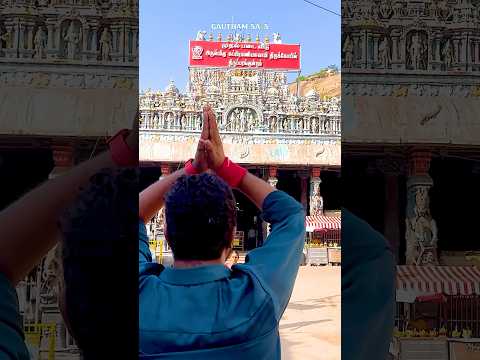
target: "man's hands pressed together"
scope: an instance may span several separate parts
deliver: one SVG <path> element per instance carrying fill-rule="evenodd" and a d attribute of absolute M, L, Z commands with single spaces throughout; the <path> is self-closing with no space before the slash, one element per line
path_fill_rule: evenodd
<path fill-rule="evenodd" d="M 200 139 L 197 148 L 195 158 L 192 163 L 193 166 L 198 173 L 202 173 L 208 170 L 207 154 L 207 150 L 205 142 L 209 139 L 209 135 L 210 133 L 209 128 L 208 115 L 206 110 L 207 108 L 206 106 L 203 110 L 203 118 L 202 131 Z"/>
<path fill-rule="evenodd" d="M 199 142 L 199 147 L 201 143 L 206 150 L 208 155 L 207 159 L 208 167 L 214 171 L 221 167 L 225 160 L 225 156 L 222 143 L 219 132 L 215 116 L 210 106 L 206 106 L 203 111 L 204 117 L 204 127 L 207 126 L 210 135 L 206 138 L 202 137 Z"/>
<path fill-rule="evenodd" d="M 183 169 L 177 171 L 161 179 L 140 193 L 139 206 L 140 212 L 139 216 L 145 223 L 151 220 L 155 214 L 164 206 L 164 197 L 176 180 L 183 175 L 187 175 L 200 174 L 210 169 L 214 172 L 233 188 L 237 188 L 253 201 L 257 207 L 261 209 L 265 196 L 276 190 L 266 182 L 259 178 L 251 174 L 244 168 L 236 164 L 226 157 L 224 151 L 222 141 L 219 132 L 215 115 L 211 107 L 207 105 L 203 110 L 203 124 L 201 134 L 193 161 L 188 161 Z"/>

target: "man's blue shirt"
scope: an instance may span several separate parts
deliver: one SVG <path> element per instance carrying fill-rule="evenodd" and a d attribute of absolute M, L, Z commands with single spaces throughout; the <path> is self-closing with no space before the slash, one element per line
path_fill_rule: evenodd
<path fill-rule="evenodd" d="M 145 225 L 140 221 L 139 252 L 140 354 L 149 359 L 259 359 L 280 359 L 279 321 L 289 301 L 301 259 L 305 233 L 305 214 L 302 205 L 282 191 L 275 191 L 268 195 L 263 204 L 262 218 L 272 224 L 272 230 L 262 247 L 253 250 L 247 255 L 245 264 L 234 265 L 231 270 L 221 264 L 185 269 L 167 268 L 152 262 Z"/>

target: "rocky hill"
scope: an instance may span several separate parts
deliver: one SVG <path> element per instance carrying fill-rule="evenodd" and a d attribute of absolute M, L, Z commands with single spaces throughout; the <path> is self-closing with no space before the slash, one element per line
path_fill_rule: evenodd
<path fill-rule="evenodd" d="M 319 75 L 317 74 L 301 78 L 299 86 L 299 90 L 300 96 L 305 96 L 310 90 L 314 89 L 318 93 L 321 98 L 338 97 L 341 93 L 341 77 L 340 73 L 335 73 L 333 74 L 323 74 Z M 290 84 L 289 85 L 289 91 L 293 94 L 295 94 L 297 90 L 297 83 L 295 82 Z"/>

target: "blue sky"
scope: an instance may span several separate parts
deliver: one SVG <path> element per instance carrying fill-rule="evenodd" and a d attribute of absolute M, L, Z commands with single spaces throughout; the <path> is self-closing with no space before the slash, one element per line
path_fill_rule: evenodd
<path fill-rule="evenodd" d="M 268 23 L 269 30 L 260 34 L 262 39 L 265 35 L 272 36 L 272 32 L 279 32 L 284 43 L 301 43 L 302 74 L 308 75 L 334 63 L 340 68 L 340 17 L 324 11 L 301 0 L 238 0 L 234 1 L 220 0 L 140 0 L 140 89 L 164 89 L 172 78 L 179 89 L 184 90 L 188 79 L 188 40 L 194 40 L 198 30 L 205 30 L 210 33 L 212 23 L 230 23 L 233 19 L 234 23 Z M 340 14 L 340 0 L 309 0 Z M 229 31 L 224 30 L 224 37 Z M 295 77 L 292 73 L 291 80 Z M 253 32 L 252 37 L 257 35 Z"/>

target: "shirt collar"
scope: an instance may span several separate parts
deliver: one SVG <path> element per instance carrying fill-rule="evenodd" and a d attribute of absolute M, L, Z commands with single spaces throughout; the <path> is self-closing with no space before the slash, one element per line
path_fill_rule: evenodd
<path fill-rule="evenodd" d="M 229 277 L 231 275 L 231 271 L 224 265 L 219 264 L 217 265 L 211 265 L 188 268 L 172 268 L 174 267 L 165 268 L 159 275 L 160 279 L 166 283 L 177 285 L 195 285 L 208 282 L 212 282 L 218 280 Z"/>

